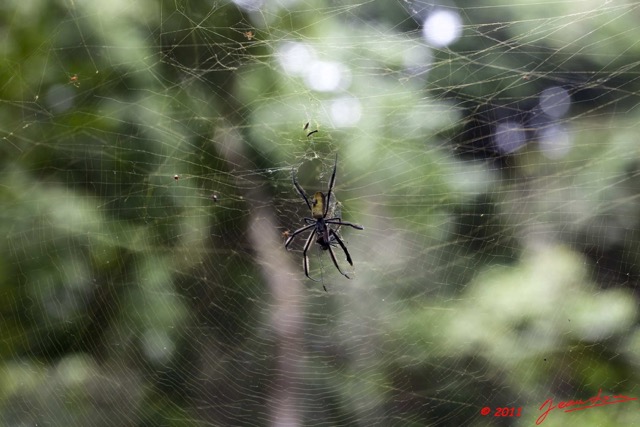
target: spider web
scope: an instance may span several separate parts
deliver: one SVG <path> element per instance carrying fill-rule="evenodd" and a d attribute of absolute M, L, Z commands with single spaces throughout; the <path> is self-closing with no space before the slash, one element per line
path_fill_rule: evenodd
<path fill-rule="evenodd" d="M 2 226 L 0 417 L 4 425 L 179 426 L 228 425 L 533 425 L 539 418 L 544 401 L 585 400 L 596 395 L 639 397 L 640 338 L 637 312 L 640 244 L 637 122 L 640 3 L 618 1 L 473 2 L 281 0 L 218 2 L 157 1 L 11 0 L 0 6 L 3 31 L 0 105 L 2 140 Z M 308 195 L 326 191 L 336 155 L 335 215 L 366 229 L 339 228 L 355 266 L 349 266 L 339 246 L 335 252 L 350 281 L 337 271 L 327 253 L 314 243 L 309 254 L 313 283 L 304 276 L 301 251 L 306 232 L 286 252 L 283 241 L 311 215 L 292 183 L 293 170 Z M 640 425 L 637 400 L 573 412 L 551 410 L 543 425 Z M 494 416 L 503 407 L 509 416 Z"/>

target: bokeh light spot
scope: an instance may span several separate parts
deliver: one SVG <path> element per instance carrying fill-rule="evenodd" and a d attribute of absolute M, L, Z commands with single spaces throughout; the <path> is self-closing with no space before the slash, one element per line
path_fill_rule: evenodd
<path fill-rule="evenodd" d="M 428 43 L 435 47 L 445 47 L 456 41 L 460 36 L 462 32 L 462 21 L 459 15 L 455 12 L 448 10 L 437 10 L 427 16 L 423 25 L 423 36 Z"/>
<path fill-rule="evenodd" d="M 502 153 L 508 154 L 514 152 L 522 147 L 526 142 L 526 136 L 523 127 L 518 123 L 510 121 L 508 121 L 498 124 L 494 138 L 495 143 L 499 151 Z"/>
<path fill-rule="evenodd" d="M 558 86 L 553 86 L 542 91 L 540 98 L 540 106 L 544 113 L 553 118 L 559 118 L 564 116 L 568 111 L 570 104 L 570 96 L 566 90 Z"/>
<path fill-rule="evenodd" d="M 309 68 L 306 74 L 305 79 L 307 86 L 314 90 L 321 92 L 331 92 L 346 88 L 350 84 L 351 78 L 350 74 L 346 68 L 341 63 L 330 61 L 315 61 Z"/>
<path fill-rule="evenodd" d="M 296 42 L 287 42 L 280 46 L 277 56 L 279 63 L 286 73 L 293 75 L 303 75 L 310 65 L 315 59 L 315 53 L 311 47 L 304 43 Z"/>
<path fill-rule="evenodd" d="M 337 127 L 351 127 L 357 125 L 361 118 L 362 114 L 361 102 L 357 98 L 349 97 L 345 97 L 334 100 L 330 108 L 332 120 Z"/>

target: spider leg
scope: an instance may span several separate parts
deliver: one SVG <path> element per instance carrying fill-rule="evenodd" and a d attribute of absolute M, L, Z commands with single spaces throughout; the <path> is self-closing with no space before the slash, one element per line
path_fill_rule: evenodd
<path fill-rule="evenodd" d="M 330 233 L 331 235 L 340 246 L 344 252 L 346 256 L 347 262 L 353 267 L 353 263 L 350 255 L 348 251 L 346 246 L 342 240 L 338 235 L 333 229 L 330 229 Z"/>
<path fill-rule="evenodd" d="M 307 255 L 308 250 L 312 243 L 315 236 L 315 230 L 312 230 L 312 231 L 309 235 L 303 249 L 303 265 L 306 277 L 316 282 L 318 282 L 318 280 L 311 277 L 310 278 L 309 271 L 309 259 Z"/>
<path fill-rule="evenodd" d="M 338 156 L 336 152 L 336 157 L 332 174 L 329 182 L 329 186 L 326 198 L 326 203 L 324 207 L 323 217 L 326 217 L 328 213 L 329 209 L 329 205 L 331 204 L 331 195 L 333 188 L 335 184 L 335 180 Z"/>
<path fill-rule="evenodd" d="M 292 169 L 292 177 L 293 183 L 296 189 L 300 195 L 305 201 L 310 211 L 312 208 L 310 202 L 306 194 L 302 188 L 298 183 L 296 179 L 295 170 L 296 169 Z"/>
<path fill-rule="evenodd" d="M 365 228 L 364 227 L 357 224 L 354 224 L 349 222 L 345 222 L 340 219 L 342 218 L 333 218 L 325 220 L 325 223 L 330 224 L 340 225 L 344 225 L 352 227 L 356 229 L 362 230 Z"/>
<path fill-rule="evenodd" d="M 347 274 L 343 272 L 339 266 L 334 252 L 331 246 L 329 244 L 328 248 L 330 255 L 331 258 L 335 266 L 342 275 L 349 279 L 352 279 Z M 341 245 L 346 252 L 346 248 L 345 248 L 342 243 Z M 349 261 L 351 264 L 350 260 L 350 256 Z"/>
<path fill-rule="evenodd" d="M 295 231 L 289 236 L 285 243 L 285 248 L 289 249 L 288 248 L 289 244 L 291 243 L 296 236 L 314 226 L 314 224 L 310 224 Z"/>

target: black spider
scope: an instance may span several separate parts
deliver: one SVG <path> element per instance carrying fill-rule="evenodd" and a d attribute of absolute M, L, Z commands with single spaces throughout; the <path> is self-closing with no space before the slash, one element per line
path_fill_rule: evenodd
<path fill-rule="evenodd" d="M 307 253 L 315 236 L 315 241 L 324 250 L 328 250 L 332 260 L 335 266 L 341 274 L 348 278 L 350 278 L 347 274 L 343 272 L 339 266 L 334 252 L 332 246 L 338 244 L 344 252 L 348 263 L 353 267 L 353 262 L 345 244 L 334 229 L 329 225 L 336 225 L 339 227 L 343 225 L 352 227 L 356 229 L 363 230 L 362 226 L 348 222 L 344 222 L 340 217 L 327 218 L 333 189 L 335 182 L 337 163 L 337 154 L 333 170 L 329 183 L 329 187 L 326 195 L 321 192 L 316 192 L 311 201 L 297 181 L 295 174 L 295 169 L 292 173 L 293 184 L 300 195 L 305 201 L 308 207 L 311 211 L 311 218 L 307 217 L 304 218 L 306 225 L 294 231 L 288 238 L 285 243 L 287 250 L 289 245 L 297 235 L 311 229 L 310 233 L 303 248 L 303 265 L 306 276 L 313 281 L 319 281 L 309 276 L 309 259 Z"/>

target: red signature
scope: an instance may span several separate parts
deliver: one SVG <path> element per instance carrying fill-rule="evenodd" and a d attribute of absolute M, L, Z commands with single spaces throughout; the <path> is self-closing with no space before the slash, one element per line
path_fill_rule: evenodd
<path fill-rule="evenodd" d="M 563 412 L 571 412 L 607 405 L 616 404 L 636 400 L 639 398 L 634 398 L 623 395 L 601 396 L 602 389 L 600 389 L 597 395 L 586 400 L 577 400 L 563 401 L 559 402 L 557 406 L 554 406 L 551 398 L 547 399 L 539 408 L 541 411 L 548 406 L 545 412 L 540 415 L 536 421 L 536 425 L 540 424 L 545 420 L 547 416 L 553 409 L 565 409 L 565 411 Z M 564 408 L 572 408 L 568 410 Z"/>

